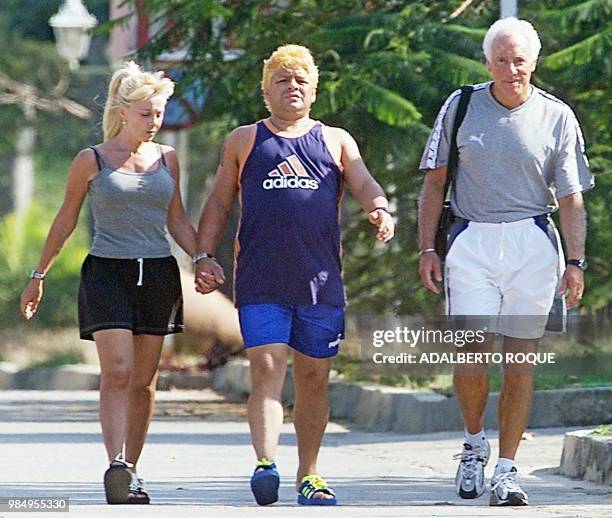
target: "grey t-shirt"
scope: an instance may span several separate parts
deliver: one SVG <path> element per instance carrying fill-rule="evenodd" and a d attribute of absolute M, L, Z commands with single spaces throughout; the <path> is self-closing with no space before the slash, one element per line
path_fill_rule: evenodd
<path fill-rule="evenodd" d="M 139 173 L 122 171 L 111 166 L 102 154 L 98 152 L 103 167 L 89 183 L 88 190 L 94 223 L 93 243 L 88 253 L 97 257 L 120 259 L 168 257 L 172 254 L 167 238 L 166 225 L 169 207 L 175 188 L 175 182 L 161 155 L 158 166 L 154 171 Z"/>
<path fill-rule="evenodd" d="M 570 107 L 550 94 L 535 87 L 526 102 L 514 109 L 507 109 L 495 99 L 491 92 L 492 82 L 475 85 L 465 118 L 457 134 L 459 158 L 451 205 L 455 214 L 472 221 L 495 223 L 516 221 L 557 210 L 557 199 L 592 188 L 595 184 L 584 151 L 584 142 L 578 121 Z M 452 128 L 459 101 L 460 89 L 450 95 L 439 112 L 420 163 L 420 169 L 427 171 L 447 165 Z"/>

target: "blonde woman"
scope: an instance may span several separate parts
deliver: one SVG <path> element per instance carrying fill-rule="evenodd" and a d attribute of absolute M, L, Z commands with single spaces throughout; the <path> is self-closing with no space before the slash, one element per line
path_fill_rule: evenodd
<path fill-rule="evenodd" d="M 178 266 L 170 251 L 166 229 L 180 246 L 191 256 L 195 251 L 195 232 L 186 215 L 179 191 L 179 166 L 174 148 L 155 143 L 153 139 L 161 126 L 167 101 L 174 91 L 174 83 L 160 72 L 145 72 L 131 61 L 115 72 L 111 79 L 103 119 L 104 143 L 79 151 L 70 168 L 64 201 L 50 229 L 38 264 L 21 296 L 21 310 L 26 319 L 33 319 L 43 295 L 44 280 L 53 262 L 75 227 L 84 198 L 88 194 L 94 220 L 94 236 L 90 252 L 82 266 L 78 311 L 81 338 L 95 341 L 101 365 L 100 400 L 100 418 L 103 437 L 110 464 L 104 478 L 106 497 L 108 504 L 130 503 L 147 504 L 149 499 L 143 480 L 137 475 L 136 465 L 142 450 L 153 411 L 158 364 L 164 335 L 182 331 L 182 298 Z"/>

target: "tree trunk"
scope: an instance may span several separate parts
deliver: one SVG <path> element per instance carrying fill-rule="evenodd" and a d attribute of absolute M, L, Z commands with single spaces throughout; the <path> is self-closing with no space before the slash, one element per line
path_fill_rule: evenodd
<path fill-rule="evenodd" d="M 34 178 L 33 159 L 33 152 L 36 135 L 36 131 L 34 125 L 35 114 L 34 109 L 30 107 L 26 107 L 25 113 L 26 117 L 26 125 L 19 129 L 16 142 L 16 156 L 14 161 L 12 174 L 13 184 L 13 209 L 17 217 L 18 231 L 21 232 L 25 230 L 22 227 L 26 216 L 32 202 Z"/>

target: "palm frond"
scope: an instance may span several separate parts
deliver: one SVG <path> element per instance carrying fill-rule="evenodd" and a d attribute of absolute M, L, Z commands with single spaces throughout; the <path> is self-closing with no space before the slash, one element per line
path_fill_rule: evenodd
<path fill-rule="evenodd" d="M 578 65 L 587 64 L 596 59 L 602 58 L 608 55 L 612 46 L 612 25 L 605 30 L 560 51 L 550 55 L 544 59 L 543 65 L 553 70 L 556 70 L 569 65 Z"/>
<path fill-rule="evenodd" d="M 375 29 L 374 29 L 369 32 L 364 40 L 363 47 L 367 48 L 371 46 L 373 40 L 378 37 L 384 36 L 386 33 L 385 29 L 381 28 L 377 28 Z"/>
<path fill-rule="evenodd" d="M 349 26 L 345 27 L 332 29 L 328 28 L 323 28 L 310 35 L 307 43 L 314 48 L 326 49 L 332 48 L 340 52 L 354 53 L 359 52 L 363 49 L 365 40 L 369 37 L 372 29 L 366 26 Z M 377 29 L 380 33 L 384 33 L 384 29 Z"/>
<path fill-rule="evenodd" d="M 462 25 L 454 24 L 440 24 L 439 27 L 442 30 L 451 34 L 457 35 L 468 38 L 477 43 L 481 44 L 484 37 L 486 33 L 486 29 L 482 28 L 478 28 L 468 27 Z"/>
<path fill-rule="evenodd" d="M 609 102 L 609 92 L 599 89 L 591 90 L 579 93 L 574 95 L 575 99 L 580 101 L 594 103 L 605 102 Z"/>
<path fill-rule="evenodd" d="M 423 41 L 426 46 L 432 46 L 443 50 L 447 50 L 457 54 L 469 57 L 474 57 L 480 55 L 482 40 L 486 31 L 483 29 L 478 29 L 452 24 L 429 23 L 424 25 L 420 31 L 422 35 Z"/>
<path fill-rule="evenodd" d="M 436 48 L 432 53 L 432 61 L 437 60 L 436 68 L 443 71 L 445 78 L 448 82 L 456 84 L 475 83 L 486 81 L 491 77 L 486 66 L 479 61 L 447 52 Z"/>
<path fill-rule="evenodd" d="M 396 17 L 394 13 L 380 12 L 375 12 L 365 15 L 345 16 L 337 18 L 326 24 L 326 28 L 333 30 L 336 30 L 349 27 L 367 27 L 370 31 L 372 28 L 385 27 L 393 27 L 396 23 Z"/>
<path fill-rule="evenodd" d="M 390 126 L 404 128 L 414 125 L 423 117 L 413 103 L 394 91 L 364 78 L 345 78 L 338 81 L 326 81 L 320 86 L 315 111 L 316 116 L 322 117 L 348 110 L 355 106 L 361 106 L 377 120 Z"/>
<path fill-rule="evenodd" d="M 543 12 L 539 16 L 543 21 L 555 23 L 559 24 L 564 30 L 579 30 L 580 26 L 586 24 L 596 24 L 601 21 L 609 19 L 612 14 L 612 0 L 587 0 L 575 5 L 560 9 L 555 9 Z"/>
<path fill-rule="evenodd" d="M 374 83 L 366 79 L 359 79 L 357 82 L 358 101 L 362 102 L 367 111 L 380 121 L 392 126 L 405 127 L 417 122 L 421 119 L 421 114 L 415 105 L 397 93 L 391 90 Z"/>

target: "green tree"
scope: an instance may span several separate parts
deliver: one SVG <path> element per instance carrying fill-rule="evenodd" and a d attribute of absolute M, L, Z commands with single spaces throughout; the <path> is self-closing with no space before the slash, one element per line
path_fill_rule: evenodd
<path fill-rule="evenodd" d="M 143 5 L 154 15 L 168 19 L 167 29 L 157 34 L 141 52 L 141 57 L 152 59 L 162 51 L 182 45 L 190 54 L 185 85 L 193 78 L 203 78 L 211 91 L 207 117 L 227 122 L 228 126 L 247 123 L 265 116 L 259 85 L 262 60 L 281 43 L 298 42 L 311 47 L 320 66 L 320 86 L 313 114 L 328 124 L 345 126 L 357 139 L 367 163 L 390 196 L 398 217 L 398 237 L 389 248 L 372 245 L 372 231 L 353 202 L 347 203 L 344 221 L 345 276 L 352 307 L 364 310 L 424 313 L 436 311 L 435 299 L 422 288 L 416 273 L 416 202 L 423 177 L 416 167 L 429 129 L 443 100 L 462 83 L 481 82 L 489 78 L 480 50 L 485 30 L 498 16 L 499 3 L 491 0 L 472 1 L 377 1 L 335 0 L 251 1 L 219 3 L 207 0 L 144 0 Z M 607 122 L 596 107 L 609 81 L 609 0 L 551 2 L 526 2 L 529 13 L 521 15 L 535 20 L 544 42 L 544 55 L 534 81 L 573 104 L 584 126 L 595 171 L 607 169 Z M 609 225 L 604 222 L 606 177 L 589 199 L 592 226 L 588 250 L 594 268 L 588 273 L 592 292 L 585 300 L 586 307 L 601 308 L 609 304 L 609 286 L 597 287 L 608 271 Z M 242 50 L 228 59 L 227 47 Z"/>
<path fill-rule="evenodd" d="M 15 325 L 20 319 L 18 310 L 20 292 L 27 282 L 28 273 L 35 266 L 50 223 L 60 203 L 70 156 L 91 139 L 88 124 L 81 120 L 89 116 L 89 110 L 70 99 L 72 92 L 64 96 L 68 87 L 68 66 L 58 55 L 52 43 L 32 40 L 14 32 L 3 31 L 0 22 L 0 124 L 3 130 L 0 134 L 0 158 L 6 166 L 0 169 L 0 282 L 0 312 L 2 327 Z M 39 325 L 68 325 L 76 322 L 76 297 L 80 264 L 87 250 L 87 234 L 81 225 L 55 266 L 43 310 L 36 320 Z M 13 180 L 25 170 L 12 171 L 17 144 L 28 126 L 35 129 L 35 143 L 30 141 L 20 152 L 32 158 L 36 175 L 34 183 L 34 203 L 27 213 L 15 214 L 12 197 Z M 26 174 L 33 173 L 28 167 Z M 85 140 L 82 134 L 89 134 Z"/>
<path fill-rule="evenodd" d="M 609 222 L 610 194 L 612 187 L 612 152 L 611 115 L 612 99 L 609 94 L 609 87 L 612 74 L 612 0 L 563 0 L 557 1 L 534 2 L 525 16 L 532 18 L 541 35 L 543 46 L 543 53 L 537 72 L 537 81 L 545 88 L 570 104 L 576 113 L 584 130 L 590 164 L 596 178 L 596 188 L 586 195 L 589 223 L 587 250 L 590 265 L 586 275 L 587 287 L 582 305 L 590 311 L 609 311 L 612 298 L 612 271 L 610 267 L 609 252 L 612 246 L 612 227 Z"/>
<path fill-rule="evenodd" d="M 428 125 L 444 97 L 464 81 L 478 82 L 487 78 L 486 69 L 479 60 L 479 42 L 483 34 L 482 29 L 452 23 L 451 14 L 462 2 L 360 2 L 354 1 L 230 2 L 221 7 L 219 3 L 204 0 L 144 1 L 149 11 L 169 20 L 168 29 L 156 35 L 142 51 L 141 57 L 151 58 L 179 43 L 190 51 L 187 79 L 204 77 L 211 90 L 207 116 L 225 119 L 229 126 L 247 123 L 266 116 L 259 87 L 262 61 L 280 44 L 299 41 L 312 49 L 320 65 L 321 81 L 313 115 L 329 124 L 344 126 L 357 138 L 367 163 L 391 196 L 399 218 L 398 238 L 390 248 L 372 245 L 373 232 L 355 203 L 349 200 L 344 213 L 344 241 L 347 288 L 354 307 L 373 311 L 421 312 L 432 307 L 416 276 L 416 204 L 421 176 L 415 168 L 429 129 Z M 243 51 L 238 60 L 226 60 L 223 51 L 228 42 Z M 449 51 L 449 41 L 455 41 L 453 52 Z"/>

